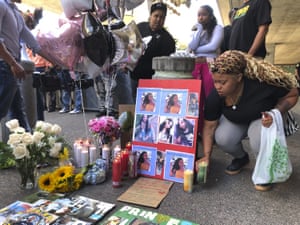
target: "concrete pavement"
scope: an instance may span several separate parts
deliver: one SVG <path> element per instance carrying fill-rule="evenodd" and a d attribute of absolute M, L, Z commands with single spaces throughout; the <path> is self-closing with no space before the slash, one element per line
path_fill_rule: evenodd
<path fill-rule="evenodd" d="M 296 225 L 300 223 L 300 133 L 299 131 L 287 140 L 289 152 L 293 167 L 293 174 L 287 182 L 275 185 L 271 191 L 267 192 L 261 192 L 255 191 L 251 179 L 252 172 L 255 162 L 250 152 L 251 161 L 248 167 L 243 170 L 240 174 L 233 176 L 225 175 L 224 170 L 231 161 L 231 157 L 225 154 L 216 147 L 212 155 L 212 162 L 207 183 L 201 186 L 195 184 L 193 193 L 190 194 L 183 191 L 183 185 L 175 182 L 169 193 L 157 209 L 145 208 L 151 210 L 170 215 L 174 217 L 189 220 L 201 224 L 217 224 L 215 225 L 249 224 Z M 46 113 L 46 120 L 52 123 L 56 123 L 61 125 L 66 138 L 71 144 L 77 137 L 87 137 L 86 125 L 89 119 L 95 117 L 95 112 L 87 112 L 83 114 L 72 115 L 68 114 L 59 114 L 58 112 Z M 0 170 L 0 208 L 14 201 L 19 200 L 33 191 L 28 191 L 20 190 L 18 186 L 19 182 L 19 177 L 15 169 Z M 114 203 L 119 207 L 125 204 L 116 200 L 125 191 L 126 191 L 135 180 L 125 180 L 121 188 L 112 188 L 110 177 L 104 183 L 92 186 L 87 186 L 78 191 L 80 194 L 97 199 Z M 297 105 L 293 110 L 298 121 L 300 122 L 300 105 L 299 101 Z M 247 140 L 245 144 L 247 147 Z"/>

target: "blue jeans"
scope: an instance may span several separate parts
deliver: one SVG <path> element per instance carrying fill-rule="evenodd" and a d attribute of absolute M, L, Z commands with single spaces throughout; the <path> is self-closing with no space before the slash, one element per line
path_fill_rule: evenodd
<path fill-rule="evenodd" d="M 20 126 L 24 128 L 27 132 L 31 132 L 32 131 L 25 109 L 25 104 L 23 96 L 21 92 L 21 87 L 22 81 L 19 81 L 17 82 L 18 86 L 17 90 L 14 96 L 8 112 L 8 118 L 9 120 L 14 119 L 18 119 Z"/>
<path fill-rule="evenodd" d="M 69 85 L 72 81 L 69 71 L 65 70 L 62 70 L 59 74 L 60 77 L 65 86 L 62 90 L 62 95 L 61 99 L 63 107 L 64 108 L 70 111 L 72 103 L 71 96 L 72 89 L 71 88 Z M 82 103 L 81 98 L 82 94 L 81 93 L 81 89 L 79 88 L 75 85 L 74 96 L 75 105 L 74 108 L 76 110 L 81 110 L 82 108 Z M 80 74 L 78 73 L 76 73 L 76 79 L 78 79 L 80 78 Z"/>
<path fill-rule="evenodd" d="M 6 116 L 14 97 L 16 93 L 18 88 L 16 80 L 10 69 L 9 65 L 5 62 L 4 61 L 0 61 L 0 119 L 4 118 Z"/>
<path fill-rule="evenodd" d="M 119 99 L 116 99 L 117 103 L 120 104 L 135 104 L 135 99 L 133 99 L 132 95 L 131 80 L 130 75 L 128 71 L 120 70 L 117 72 L 116 81 L 117 84 L 116 89 L 116 94 L 115 96 Z"/>

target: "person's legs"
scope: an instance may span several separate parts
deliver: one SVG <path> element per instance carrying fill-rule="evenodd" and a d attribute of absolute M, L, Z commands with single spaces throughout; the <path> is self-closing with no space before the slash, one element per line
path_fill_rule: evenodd
<path fill-rule="evenodd" d="M 103 74 L 101 73 L 100 75 L 95 78 L 96 89 L 97 97 L 98 95 L 99 105 L 99 116 L 104 115 L 106 114 L 105 105 L 105 98 L 106 94 L 105 89 L 105 85 L 103 79 Z"/>
<path fill-rule="evenodd" d="M 259 152 L 261 139 L 261 128 L 262 124 L 261 123 L 261 119 L 258 119 L 252 122 L 251 123 L 248 129 L 248 134 L 250 147 L 252 152 L 256 158 Z"/>
<path fill-rule="evenodd" d="M 10 68 L 7 63 L 3 62 L 5 61 L 0 61 L 0 120 L 6 116 L 11 104 L 15 94 L 18 88 L 16 80 L 14 76 L 11 72 Z"/>
<path fill-rule="evenodd" d="M 70 91 L 69 91 L 65 89 L 64 89 L 60 92 L 62 92 L 62 94 L 61 98 L 63 107 L 59 112 L 61 113 L 65 113 L 70 111 L 71 98 L 71 94 Z"/>
<path fill-rule="evenodd" d="M 27 115 L 25 109 L 25 104 L 24 99 L 21 92 L 21 86 L 20 88 L 21 83 L 18 83 L 18 88 L 16 92 L 8 112 L 8 119 L 18 119 L 20 126 L 24 128 L 27 132 L 31 132 L 32 129 L 31 129 Z"/>
<path fill-rule="evenodd" d="M 225 171 L 227 174 L 232 175 L 238 174 L 244 166 L 246 166 L 249 162 L 249 158 L 248 153 L 243 150 L 242 140 L 245 138 L 248 127 L 247 125 L 241 125 L 233 123 L 228 120 L 223 116 L 222 116 L 219 122 L 219 124 L 216 130 L 215 135 L 216 144 L 225 152 L 233 156 L 234 158 L 229 166 L 228 165 Z"/>
<path fill-rule="evenodd" d="M 215 139 L 216 143 L 220 148 L 220 149 L 236 158 L 240 158 L 244 156 L 245 152 L 242 145 L 242 141 L 246 136 L 246 134 L 248 126 L 244 125 L 235 124 L 228 120 L 223 116 L 220 119 L 219 124 L 215 132 Z"/>
<path fill-rule="evenodd" d="M 44 94 L 40 88 L 38 86 L 36 89 L 36 93 L 37 109 L 37 120 L 44 121 L 45 117 L 44 119 L 44 112 L 45 108 L 44 101 Z"/>
<path fill-rule="evenodd" d="M 47 93 L 49 93 L 49 103 L 48 112 L 54 112 L 56 109 L 56 93 L 55 91 L 51 91 Z"/>
<path fill-rule="evenodd" d="M 134 102 L 132 96 L 132 92 L 130 76 L 128 71 L 120 70 L 117 72 L 116 81 L 116 93 L 114 96 L 114 101 L 118 103 L 117 105 L 122 104 L 134 104 Z"/>
<path fill-rule="evenodd" d="M 204 118 L 204 107 L 205 101 L 211 91 L 214 87 L 214 86 L 211 73 L 210 74 L 209 68 L 207 63 L 199 63 L 197 68 L 198 74 L 199 72 L 198 76 L 201 81 L 201 91 L 200 95 L 199 112 L 199 116 L 198 131 L 199 135 L 202 135 L 203 126 Z"/>
<path fill-rule="evenodd" d="M 77 111 L 81 111 L 82 109 L 82 92 L 81 94 L 82 90 L 80 88 L 76 87 L 75 88 L 74 92 L 75 104 L 75 110 Z"/>
<path fill-rule="evenodd" d="M 131 80 L 131 85 L 132 93 L 132 97 L 134 104 L 136 101 L 136 97 L 138 85 L 138 80 L 132 79 Z"/>

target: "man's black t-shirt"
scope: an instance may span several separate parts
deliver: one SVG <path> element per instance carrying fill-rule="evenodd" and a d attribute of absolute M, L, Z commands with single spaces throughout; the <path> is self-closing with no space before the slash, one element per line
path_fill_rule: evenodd
<path fill-rule="evenodd" d="M 229 43 L 229 50 L 239 50 L 247 53 L 251 47 L 256 35 L 258 31 L 258 27 L 261 25 L 270 24 L 272 23 L 271 14 L 271 5 L 269 0 L 250 0 L 245 3 L 242 7 L 237 10 L 233 19 L 230 38 Z M 254 56 L 262 57 L 263 59 L 266 55 L 266 47 L 264 42 L 257 51 Z"/>
<path fill-rule="evenodd" d="M 247 124 L 254 120 L 261 118 L 262 115 L 261 112 L 269 111 L 274 108 L 278 101 L 278 99 L 286 95 L 289 91 L 288 89 L 273 86 L 266 83 L 255 80 L 251 80 L 247 78 L 244 78 L 244 87 L 241 98 L 240 98 L 235 110 L 232 109 L 232 106 L 225 106 L 225 97 L 220 97 L 215 89 L 212 90 L 205 103 L 205 107 L 204 114 L 205 119 L 211 121 L 219 119 L 222 114 L 229 120 L 235 123 L 242 124 Z"/>
<path fill-rule="evenodd" d="M 148 44 L 144 54 L 140 58 L 135 68 L 131 73 L 131 78 L 138 80 L 139 79 L 151 79 L 155 72 L 152 68 L 152 58 L 160 56 L 167 56 L 175 52 L 176 48 L 175 47 L 175 42 L 173 38 L 164 28 L 158 31 L 153 31 L 151 30 L 148 22 L 143 22 L 138 24 L 138 28 L 141 34 L 142 38 L 149 36 L 153 36 L 151 40 Z"/>

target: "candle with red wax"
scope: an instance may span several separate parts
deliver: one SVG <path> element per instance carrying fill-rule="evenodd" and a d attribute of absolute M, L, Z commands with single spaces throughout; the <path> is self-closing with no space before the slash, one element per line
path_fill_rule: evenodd
<path fill-rule="evenodd" d="M 117 156 L 113 159 L 112 168 L 112 186 L 115 187 L 120 187 L 121 185 L 122 170 L 121 165 L 121 158 L 119 155 Z"/>
<path fill-rule="evenodd" d="M 128 169 L 129 153 L 128 151 L 125 147 L 125 149 L 121 151 L 121 156 L 122 170 L 122 174 L 125 176 L 129 175 L 128 174 Z"/>

